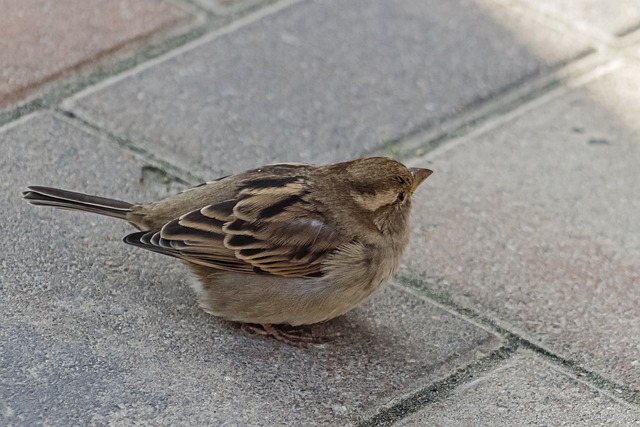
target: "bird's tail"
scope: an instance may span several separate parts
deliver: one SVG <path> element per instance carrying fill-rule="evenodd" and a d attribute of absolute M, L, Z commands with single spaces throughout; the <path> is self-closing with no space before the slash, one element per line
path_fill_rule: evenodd
<path fill-rule="evenodd" d="M 79 193 L 55 188 L 36 186 L 29 186 L 27 191 L 23 192 L 23 197 L 28 203 L 39 206 L 51 206 L 64 209 L 84 211 L 117 218 L 127 220 L 127 215 L 132 209 L 132 204 L 122 201 Z"/>

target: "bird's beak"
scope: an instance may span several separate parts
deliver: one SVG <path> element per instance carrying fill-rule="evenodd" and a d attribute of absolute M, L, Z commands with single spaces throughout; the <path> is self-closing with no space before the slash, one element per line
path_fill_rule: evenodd
<path fill-rule="evenodd" d="M 411 193 L 413 193 L 421 183 L 429 177 L 433 172 L 432 170 L 421 168 L 408 168 L 413 177 L 413 183 L 411 187 Z"/>

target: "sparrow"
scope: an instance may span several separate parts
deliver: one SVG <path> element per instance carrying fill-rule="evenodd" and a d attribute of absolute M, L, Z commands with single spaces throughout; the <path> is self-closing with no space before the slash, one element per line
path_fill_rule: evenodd
<path fill-rule="evenodd" d="M 287 328 L 322 322 L 347 313 L 376 291 L 397 269 L 408 241 L 411 198 L 415 190 L 433 172 L 428 169 L 407 167 L 398 161 L 384 157 L 369 157 L 334 164 L 318 165 L 287 163 L 268 165 L 205 183 L 159 201 L 147 203 L 132 203 L 49 187 L 31 186 L 23 194 L 25 200 L 34 205 L 90 212 L 125 220 L 138 230 L 122 239 L 125 243 L 179 259 L 189 267 L 198 279 L 195 287 L 200 306 L 208 313 L 241 324 L 244 331 L 270 336 L 288 344 L 302 346 L 310 342 L 321 342 L 320 338 L 298 333 Z"/>

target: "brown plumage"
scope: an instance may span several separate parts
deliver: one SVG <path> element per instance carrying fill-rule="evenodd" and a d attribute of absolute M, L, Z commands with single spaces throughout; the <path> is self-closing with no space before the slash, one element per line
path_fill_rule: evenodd
<path fill-rule="evenodd" d="M 201 305 L 207 312 L 230 320 L 264 327 L 247 326 L 246 330 L 258 331 L 292 344 L 308 340 L 306 336 L 293 335 L 271 326 L 275 324 L 304 325 L 324 321 L 343 314 L 355 307 L 380 286 L 396 269 L 408 240 L 411 194 L 431 173 L 429 169 L 408 168 L 393 159 L 373 157 L 329 165 L 285 164 L 269 165 L 206 183 L 160 201 L 143 204 L 136 204 L 45 187 L 31 186 L 22 194 L 29 203 L 66 209 L 87 211 L 126 220 L 140 231 L 124 237 L 125 243 L 181 259 L 194 271 L 200 282 L 196 287 Z"/>

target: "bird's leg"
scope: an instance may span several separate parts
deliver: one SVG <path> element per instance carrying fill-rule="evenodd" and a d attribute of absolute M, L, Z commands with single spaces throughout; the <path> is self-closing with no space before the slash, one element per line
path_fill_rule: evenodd
<path fill-rule="evenodd" d="M 262 325 L 242 322 L 240 325 L 241 329 L 245 332 L 252 334 L 265 336 L 269 336 L 269 333 L 264 329 Z"/>
<path fill-rule="evenodd" d="M 287 331 L 282 325 L 263 324 L 262 326 L 269 335 L 277 339 L 290 345 L 299 346 L 309 343 L 316 344 L 322 343 L 326 341 L 324 337 L 314 336 L 312 335 L 311 331 L 300 328 Z"/>
<path fill-rule="evenodd" d="M 283 330 L 282 326 L 280 325 L 265 324 L 261 325 L 256 324 L 242 323 L 241 328 L 246 332 L 266 336 L 270 336 L 286 344 L 297 347 L 304 347 L 310 343 L 318 344 L 327 341 L 322 337 L 320 337 L 311 335 L 309 331 L 302 330 L 290 331 Z"/>

